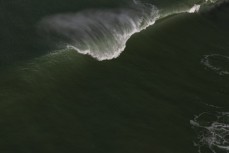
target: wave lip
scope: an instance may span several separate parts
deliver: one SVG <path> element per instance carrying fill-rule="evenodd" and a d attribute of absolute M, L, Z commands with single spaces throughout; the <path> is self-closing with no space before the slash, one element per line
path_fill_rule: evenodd
<path fill-rule="evenodd" d="M 58 37 L 67 44 L 67 48 L 73 49 L 82 54 L 86 54 L 90 55 L 100 61 L 105 60 L 109 60 L 118 57 L 125 48 L 128 40 L 132 35 L 143 30 L 154 23 L 159 17 L 159 11 L 154 5 L 148 4 L 143 4 L 136 1 L 133 7 L 122 9 L 102 10 L 91 10 L 83 11 L 78 13 L 66 14 L 61 14 L 48 17 L 44 18 L 41 22 L 42 28 L 49 34 L 53 34 Z"/>

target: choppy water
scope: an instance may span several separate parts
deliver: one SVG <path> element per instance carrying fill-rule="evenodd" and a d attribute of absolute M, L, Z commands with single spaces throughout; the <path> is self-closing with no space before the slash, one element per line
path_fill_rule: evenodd
<path fill-rule="evenodd" d="M 48 153 L 53 152 L 58 153 L 68 152 L 129 153 L 225 153 L 229 152 L 229 117 L 228 113 L 229 87 L 229 7 L 227 1 L 167 0 L 147 0 L 143 1 L 113 0 L 106 1 L 98 0 L 73 1 L 51 0 L 42 1 L 12 0 L 10 1 L 0 1 L 0 71 L 0 145 L 0 151 L 4 153 L 26 153 L 37 152 Z"/>

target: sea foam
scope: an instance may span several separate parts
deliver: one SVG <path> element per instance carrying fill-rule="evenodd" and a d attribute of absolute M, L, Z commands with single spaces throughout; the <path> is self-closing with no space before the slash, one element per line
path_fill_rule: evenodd
<path fill-rule="evenodd" d="M 199 11 L 201 6 L 202 5 L 199 5 L 195 4 L 189 11 L 188 9 L 188 13 L 195 13 Z"/>
<path fill-rule="evenodd" d="M 195 116 L 193 120 L 189 120 L 192 127 L 195 131 L 197 135 L 197 138 L 195 142 L 194 141 L 194 146 L 198 147 L 198 152 L 201 153 L 206 147 L 211 150 L 211 152 L 215 153 L 220 152 L 228 152 L 229 150 L 229 113 L 227 112 L 221 112 L 211 113 L 205 112 Z"/>

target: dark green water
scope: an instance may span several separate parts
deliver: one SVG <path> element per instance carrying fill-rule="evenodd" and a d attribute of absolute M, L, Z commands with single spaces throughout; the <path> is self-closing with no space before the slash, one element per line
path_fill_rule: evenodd
<path fill-rule="evenodd" d="M 71 0 L 65 1 L 40 1 L 14 0 L 10 1 L 0 1 L 0 32 L 0 63 L 1 67 L 0 78 L 0 153 L 112 153 L 195 153 L 199 152 L 206 153 L 229 153 L 229 116 L 228 112 L 229 84 L 229 7 L 226 3 L 216 7 L 212 4 L 202 8 L 199 13 L 186 13 L 174 14 L 158 21 L 153 25 L 131 37 L 128 41 L 125 49 L 119 57 L 111 60 L 99 61 L 88 55 L 82 55 L 71 49 L 61 48 L 57 43 L 48 41 L 44 37 L 49 37 L 40 32 L 37 26 L 44 17 L 61 13 L 80 12 L 86 9 L 94 9 L 98 10 L 119 8 L 129 6 L 132 1 L 113 1 L 93 0 L 75 1 Z M 180 8 L 184 6 L 188 8 L 201 1 L 156 1 L 147 1 L 165 12 L 171 9 Z"/>

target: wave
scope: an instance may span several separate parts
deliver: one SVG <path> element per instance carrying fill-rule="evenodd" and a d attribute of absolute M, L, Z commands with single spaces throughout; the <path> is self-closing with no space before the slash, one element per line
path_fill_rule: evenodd
<path fill-rule="evenodd" d="M 196 131 L 197 135 L 197 139 L 194 143 L 195 146 L 198 147 L 198 152 L 201 153 L 206 148 L 210 149 L 210 151 L 214 153 L 221 152 L 229 152 L 229 113 L 227 112 L 221 112 L 211 113 L 205 112 L 195 116 L 193 120 L 190 120 L 190 123 L 193 129 Z"/>
<path fill-rule="evenodd" d="M 199 11 L 202 4 L 195 4 L 191 8 L 187 8 L 174 12 L 167 13 L 165 14 L 161 11 L 155 6 L 151 4 L 142 3 L 136 0 L 133 1 L 134 4 L 127 8 L 118 9 L 102 10 L 88 10 L 77 13 L 58 14 L 53 16 L 45 17 L 39 24 L 43 31 L 50 36 L 50 35 L 64 43 L 68 49 L 73 49 L 82 54 L 87 54 L 95 58 L 100 61 L 105 60 L 109 60 L 118 57 L 124 50 L 126 46 L 127 41 L 132 35 L 141 31 L 154 24 L 157 20 L 170 15 L 178 13 L 195 13 Z M 213 2 L 208 0 L 203 2 L 203 4 Z"/>
<path fill-rule="evenodd" d="M 66 41 L 68 48 L 73 49 L 77 51 L 82 54 L 87 54 L 99 60 L 107 60 L 112 59 L 118 57 L 125 48 L 126 43 L 129 38 L 134 34 L 146 28 L 150 25 L 154 24 L 159 17 L 159 13 L 158 9 L 154 6 L 149 4 L 142 4 L 135 1 L 134 7 L 124 9 L 102 10 L 89 10 L 71 14 L 61 14 L 53 16 L 47 17 L 41 21 L 41 25 L 45 28 L 46 32 L 56 34 Z"/>

